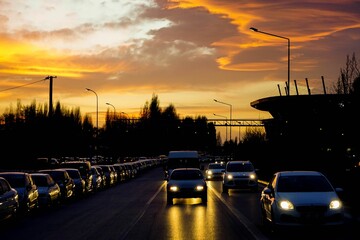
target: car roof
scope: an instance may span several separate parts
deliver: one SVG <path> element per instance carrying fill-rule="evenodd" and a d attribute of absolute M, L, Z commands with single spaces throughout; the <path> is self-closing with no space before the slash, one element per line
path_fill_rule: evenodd
<path fill-rule="evenodd" d="M 323 175 L 320 172 L 316 171 L 305 171 L 299 170 L 301 171 L 297 170 L 299 171 L 283 171 L 276 173 L 279 174 L 281 176 L 295 176 L 300 175 L 304 176 L 305 175 L 310 176 Z"/>
<path fill-rule="evenodd" d="M 29 173 L 21 172 L 0 172 L 0 175 L 25 175 Z"/>
<path fill-rule="evenodd" d="M 198 168 L 176 168 L 172 171 L 178 171 L 191 170 L 196 170 L 200 171 L 200 169 Z"/>
<path fill-rule="evenodd" d="M 250 161 L 246 160 L 231 160 L 233 161 L 228 161 L 228 164 L 252 164 Z"/>

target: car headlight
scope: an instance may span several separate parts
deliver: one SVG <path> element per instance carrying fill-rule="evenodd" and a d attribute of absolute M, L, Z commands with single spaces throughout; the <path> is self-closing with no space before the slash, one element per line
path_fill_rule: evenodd
<path fill-rule="evenodd" d="M 230 174 L 226 176 L 228 180 L 234 179 L 232 178 L 234 177 Z"/>
<path fill-rule="evenodd" d="M 282 200 L 284 201 L 280 201 L 279 204 L 280 208 L 284 210 L 290 210 L 294 209 L 294 206 L 293 205 L 290 201 L 286 200 Z"/>
<path fill-rule="evenodd" d="M 212 171 L 210 170 L 208 170 L 207 173 L 207 175 L 212 175 Z"/>
<path fill-rule="evenodd" d="M 341 203 L 342 202 L 338 200 L 334 200 L 330 202 L 329 207 L 331 209 L 340 209 L 342 205 Z"/>
<path fill-rule="evenodd" d="M 250 179 L 256 179 L 256 174 L 250 174 L 249 178 L 250 176 Z"/>
<path fill-rule="evenodd" d="M 204 190 L 204 186 L 200 185 L 198 186 L 196 186 L 196 190 L 199 191 L 203 191 Z"/>
<path fill-rule="evenodd" d="M 170 186 L 169 190 L 170 188 L 170 191 L 174 192 L 178 191 L 178 187 L 176 186 Z"/>

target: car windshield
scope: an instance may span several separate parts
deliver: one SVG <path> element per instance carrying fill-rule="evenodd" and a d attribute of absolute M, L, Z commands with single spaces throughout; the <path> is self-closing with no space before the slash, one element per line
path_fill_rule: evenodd
<path fill-rule="evenodd" d="M 17 188 L 24 187 L 25 185 L 25 180 L 23 175 L 5 175 L 6 180 L 10 183 L 11 187 Z"/>
<path fill-rule="evenodd" d="M 254 169 L 253 165 L 249 164 L 229 164 L 227 168 L 227 171 L 230 172 L 250 172 L 254 171 Z"/>
<path fill-rule="evenodd" d="M 47 186 L 49 185 L 48 180 L 46 177 L 40 176 L 34 176 L 33 174 L 32 178 L 34 179 L 36 185 L 39 186 Z"/>
<path fill-rule="evenodd" d="M 333 191 L 333 189 L 329 182 L 322 176 L 284 176 L 279 178 L 278 182 L 277 191 L 280 192 L 329 192 Z"/>
<path fill-rule="evenodd" d="M 211 169 L 223 169 L 226 167 L 222 164 L 209 164 L 208 168 Z"/>
<path fill-rule="evenodd" d="M 174 180 L 191 180 L 202 179 L 203 177 L 201 172 L 200 171 L 192 170 L 185 170 L 183 171 L 173 171 L 171 175 L 171 179 Z"/>

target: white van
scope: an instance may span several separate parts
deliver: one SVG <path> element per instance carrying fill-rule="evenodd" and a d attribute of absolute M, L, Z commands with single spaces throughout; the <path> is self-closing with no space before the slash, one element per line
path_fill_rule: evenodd
<path fill-rule="evenodd" d="M 165 174 L 165 175 L 166 180 L 171 173 L 173 169 L 178 168 L 199 168 L 200 170 L 200 161 L 198 151 L 188 150 L 184 150 L 182 151 L 171 151 L 169 152 L 167 160 L 165 164 L 165 170 L 164 168 Z"/>

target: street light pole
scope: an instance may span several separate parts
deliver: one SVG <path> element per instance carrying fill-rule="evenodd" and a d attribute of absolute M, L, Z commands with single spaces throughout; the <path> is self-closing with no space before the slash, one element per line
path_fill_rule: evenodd
<path fill-rule="evenodd" d="M 230 108 L 230 130 L 229 128 L 230 132 L 230 142 L 232 138 L 232 136 L 231 138 L 232 132 L 231 128 L 232 124 L 232 105 L 228 103 L 222 102 L 215 99 L 214 100 L 214 101 L 222 104 L 228 105 Z"/>
<path fill-rule="evenodd" d="M 226 140 L 225 140 L 227 143 L 227 117 L 222 115 L 218 115 L 214 113 L 212 114 L 215 116 L 217 116 L 222 117 L 226 119 Z"/>
<path fill-rule="evenodd" d="M 110 104 L 112 103 L 107 102 L 106 104 L 113 107 L 114 111 L 114 118 L 116 114 L 116 110 L 114 106 L 115 105 Z"/>
<path fill-rule="evenodd" d="M 252 31 L 268 35 L 284 39 L 286 39 L 288 43 L 288 74 L 287 87 L 286 85 L 287 91 L 287 95 L 290 95 L 290 39 L 286 37 L 281 36 L 270 33 L 264 32 L 257 29 L 258 28 L 251 27 L 250 30 L 252 30 Z"/>
<path fill-rule="evenodd" d="M 88 91 L 89 91 L 93 92 L 96 96 L 96 137 L 98 133 L 98 97 L 97 93 L 93 90 L 88 88 L 85 89 Z"/>

